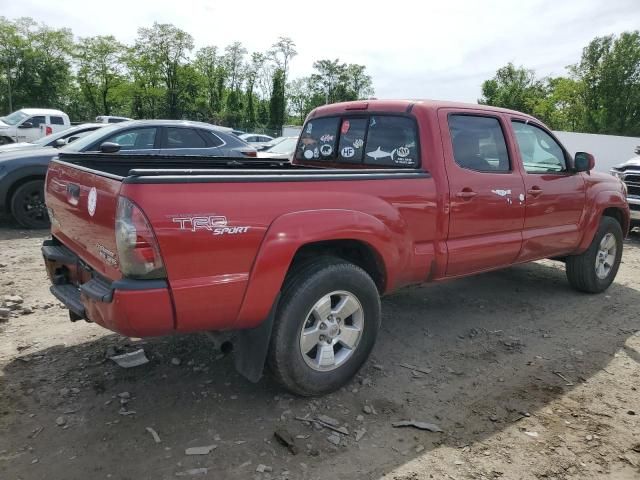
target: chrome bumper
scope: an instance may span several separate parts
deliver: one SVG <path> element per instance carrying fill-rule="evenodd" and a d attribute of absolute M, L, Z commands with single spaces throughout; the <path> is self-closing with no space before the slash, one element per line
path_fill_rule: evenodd
<path fill-rule="evenodd" d="M 632 196 L 628 196 L 627 198 L 630 208 L 631 219 L 635 221 L 640 221 L 640 197 Z"/>

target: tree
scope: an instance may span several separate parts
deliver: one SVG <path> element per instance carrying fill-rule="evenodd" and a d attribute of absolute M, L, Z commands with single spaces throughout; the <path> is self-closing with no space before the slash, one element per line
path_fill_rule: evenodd
<path fill-rule="evenodd" d="M 311 109 L 310 104 L 310 100 L 313 94 L 309 77 L 302 77 L 289 82 L 287 90 L 288 94 L 287 96 L 288 100 L 287 104 L 289 108 L 290 113 L 294 118 L 296 124 L 302 125 L 306 116 L 307 116 Z"/>
<path fill-rule="evenodd" d="M 640 134 L 640 31 L 623 32 L 619 37 L 612 36 L 597 37 L 584 48 L 580 62 L 570 67 L 570 72 L 575 80 L 582 83 L 583 88 L 579 91 L 585 107 L 585 127 L 588 132 L 636 136 Z"/>
<path fill-rule="evenodd" d="M 284 76 L 284 71 L 280 68 L 276 70 L 273 79 L 273 92 L 270 101 L 269 111 L 270 123 L 270 127 L 274 129 L 281 129 L 284 123 L 285 117 Z"/>
<path fill-rule="evenodd" d="M 250 129 L 255 127 L 256 121 L 255 96 L 254 92 L 255 84 L 259 74 L 266 60 L 266 56 L 258 52 L 254 52 L 252 55 L 250 64 L 246 67 L 246 96 L 247 100 L 246 104 L 245 121 L 245 126 Z"/>
<path fill-rule="evenodd" d="M 529 114 L 533 114 L 535 107 L 539 100 L 545 96 L 544 82 L 536 79 L 534 71 L 526 69 L 523 67 L 515 67 L 512 62 L 498 69 L 494 77 L 482 83 L 482 98 L 478 100 L 478 103 L 507 108 L 520 111 Z"/>
<path fill-rule="evenodd" d="M 81 39 L 75 48 L 75 58 L 78 66 L 77 79 L 81 90 L 86 100 L 91 107 L 93 115 L 110 115 L 116 106 L 122 103 L 122 98 L 118 98 L 114 94 L 118 85 L 124 81 L 124 71 L 123 58 L 125 54 L 125 46 L 119 42 L 112 36 L 97 36 Z"/>
<path fill-rule="evenodd" d="M 164 114 L 170 118 L 178 118 L 182 115 L 179 109 L 179 100 L 183 87 L 180 81 L 179 69 L 187 63 L 189 52 L 193 49 L 194 45 L 192 36 L 186 32 L 170 24 L 160 24 L 156 22 L 151 28 L 139 28 L 138 37 L 134 47 L 135 53 L 149 69 L 156 72 L 164 84 L 165 90 L 165 109 Z"/>

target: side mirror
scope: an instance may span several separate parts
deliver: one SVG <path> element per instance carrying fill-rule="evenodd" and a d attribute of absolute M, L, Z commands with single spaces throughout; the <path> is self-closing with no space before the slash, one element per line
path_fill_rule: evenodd
<path fill-rule="evenodd" d="M 100 145 L 100 152 L 105 153 L 118 153 L 121 148 L 122 147 L 118 144 L 113 142 L 105 142 Z"/>
<path fill-rule="evenodd" d="M 56 139 L 53 145 L 55 148 L 59 148 L 67 144 L 67 141 L 64 139 Z"/>
<path fill-rule="evenodd" d="M 17 128 L 24 129 L 29 128 L 33 128 L 33 124 L 30 122 L 24 122 Z"/>
<path fill-rule="evenodd" d="M 593 155 L 589 153 L 585 152 L 577 152 L 574 158 L 574 167 L 576 172 L 588 172 L 594 169 L 595 165 L 595 159 Z"/>

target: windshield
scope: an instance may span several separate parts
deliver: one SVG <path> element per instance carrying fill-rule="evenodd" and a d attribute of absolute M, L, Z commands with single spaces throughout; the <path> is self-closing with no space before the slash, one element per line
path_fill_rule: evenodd
<path fill-rule="evenodd" d="M 22 111 L 16 111 L 5 117 L 1 118 L 3 122 L 9 125 L 15 125 L 23 120 L 28 117 L 28 115 Z"/>
<path fill-rule="evenodd" d="M 84 130 L 87 127 L 80 127 L 68 129 L 42 137 L 38 139 L 31 142 L 30 143 L 41 146 L 49 145 L 47 144 L 52 143 L 61 138 L 66 138 L 74 134 L 75 132 Z"/>
<path fill-rule="evenodd" d="M 289 154 L 294 152 L 297 141 L 297 137 L 292 137 L 290 138 L 286 138 L 270 148 L 265 151 L 270 153 Z"/>
<path fill-rule="evenodd" d="M 122 128 L 122 126 L 117 124 L 102 127 L 79 139 L 70 144 L 63 147 L 60 150 L 64 152 L 82 152 L 85 148 L 90 146 L 97 141 L 108 136 L 115 131 Z"/>

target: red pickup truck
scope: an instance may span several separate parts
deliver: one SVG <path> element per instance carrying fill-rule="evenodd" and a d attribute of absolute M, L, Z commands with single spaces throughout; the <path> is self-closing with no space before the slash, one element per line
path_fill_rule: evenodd
<path fill-rule="evenodd" d="M 52 222 L 52 237 L 42 248 L 54 295 L 69 307 L 71 319 L 87 319 L 121 334 L 140 337 L 199 331 L 234 332 L 235 367 L 252 381 L 261 377 L 265 361 L 285 388 L 302 395 L 322 394 L 342 386 L 358 371 L 372 349 L 380 324 L 380 296 L 407 285 L 451 279 L 549 257 L 566 263 L 568 282 L 578 290 L 595 293 L 605 290 L 616 276 L 630 219 L 623 182 L 611 176 L 592 172 L 594 157 L 584 152 L 571 157 L 545 125 L 523 113 L 485 106 L 429 101 L 359 101 L 319 107 L 309 114 L 300 136 L 292 162 L 277 167 L 217 158 L 135 157 L 135 161 L 103 154 L 64 154 L 50 164 L 46 181 L 46 201 Z"/>

